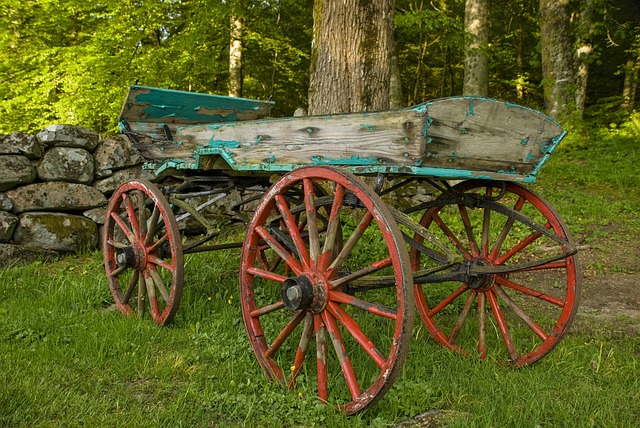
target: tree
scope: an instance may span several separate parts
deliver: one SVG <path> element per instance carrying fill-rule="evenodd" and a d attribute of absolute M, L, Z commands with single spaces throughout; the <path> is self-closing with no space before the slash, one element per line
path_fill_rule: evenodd
<path fill-rule="evenodd" d="M 381 0 L 372 2 L 357 0 L 316 0 L 314 6 L 314 26 L 311 59 L 312 58 L 309 94 L 309 114 L 322 114 L 342 112 L 385 110 L 389 108 L 389 89 L 391 54 L 393 39 L 393 22 L 394 0 Z"/>
<path fill-rule="evenodd" d="M 554 118 L 561 118 L 566 117 L 574 106 L 574 98 L 573 45 L 570 33 L 570 0 L 540 0 L 540 29 L 542 52 L 542 63 L 544 95 L 546 112 Z"/>
<path fill-rule="evenodd" d="M 243 42 L 244 18 L 232 15 L 230 19 L 231 26 L 230 35 L 229 66 L 229 96 L 242 97 L 243 77 Z"/>
<path fill-rule="evenodd" d="M 575 58 L 576 73 L 575 76 L 576 88 L 575 99 L 576 109 L 580 118 L 583 116 L 586 102 L 587 88 L 590 61 L 594 48 L 593 44 L 594 24 L 593 20 L 595 11 L 594 6 L 594 0 L 582 0 L 579 5 L 580 6 L 576 14 L 575 22 L 577 23 L 577 34 Z"/>
<path fill-rule="evenodd" d="M 489 0 L 466 0 L 465 13 L 465 45 L 464 78 L 463 95 L 468 95 L 487 96 L 489 82 L 488 57 L 487 53 L 489 37 Z"/>

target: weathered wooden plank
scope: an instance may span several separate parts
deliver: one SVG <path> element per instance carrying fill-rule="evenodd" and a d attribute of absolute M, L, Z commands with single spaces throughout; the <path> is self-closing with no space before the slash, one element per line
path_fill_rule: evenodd
<path fill-rule="evenodd" d="M 196 124 L 228 122 L 259 119 L 269 114 L 272 106 L 272 102 L 180 91 L 162 89 L 133 85 L 130 89 L 120 115 L 119 122 L 126 122 L 134 132 L 142 132 L 146 129 L 144 123 L 159 123 L 168 125 L 173 132 L 175 124 Z"/>

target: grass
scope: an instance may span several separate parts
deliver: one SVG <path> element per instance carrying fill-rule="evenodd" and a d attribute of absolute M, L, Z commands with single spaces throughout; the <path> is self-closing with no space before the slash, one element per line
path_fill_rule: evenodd
<path fill-rule="evenodd" d="M 0 269 L 0 426 L 15 427 L 135 426 L 206 427 L 328 426 L 387 427 L 429 410 L 450 410 L 445 419 L 449 426 L 578 427 L 637 427 L 640 411 L 640 336 L 619 334 L 618 324 L 582 319 L 554 351 L 533 366 L 516 370 L 491 361 L 479 362 L 456 355 L 435 344 L 417 319 L 411 346 L 403 371 L 385 397 L 375 407 L 349 418 L 320 403 L 310 394 L 292 392 L 268 382 L 254 357 L 243 326 L 237 286 L 238 250 L 186 257 L 186 286 L 180 309 L 172 326 L 159 328 L 149 320 L 129 319 L 111 309 L 112 302 L 99 253 L 86 253 L 47 264 L 37 263 Z M 557 207 L 580 242 L 606 246 L 619 244 L 640 231 L 640 179 L 634 169 L 640 159 L 639 143 L 621 135 L 610 135 L 590 141 L 579 137 L 566 143 L 543 170 L 536 189 Z"/>

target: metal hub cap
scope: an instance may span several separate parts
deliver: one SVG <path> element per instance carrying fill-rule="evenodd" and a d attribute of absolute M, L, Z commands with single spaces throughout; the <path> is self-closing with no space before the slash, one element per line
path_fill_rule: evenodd
<path fill-rule="evenodd" d="M 313 313 L 319 313 L 326 307 L 328 290 L 327 287 L 328 282 L 320 274 L 313 272 L 307 272 L 300 276 L 286 279 L 282 284 L 281 293 L 282 301 L 287 308 L 294 311 L 301 310 L 308 310 Z"/>

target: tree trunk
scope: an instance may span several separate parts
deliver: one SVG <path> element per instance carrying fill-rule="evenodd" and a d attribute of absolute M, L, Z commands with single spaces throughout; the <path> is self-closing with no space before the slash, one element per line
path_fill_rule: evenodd
<path fill-rule="evenodd" d="M 394 0 L 367 1 L 363 0 L 315 0 L 314 9 L 314 33 L 312 46 L 311 73 L 309 93 L 309 114 L 325 114 L 342 112 L 373 111 L 385 110 L 389 108 L 389 97 L 391 49 L 393 41 L 393 22 Z"/>
<path fill-rule="evenodd" d="M 487 53 L 489 33 L 489 0 L 466 0 L 465 11 L 465 50 L 463 94 L 467 95 L 488 96 L 488 60 Z"/>
<path fill-rule="evenodd" d="M 625 67 L 625 76 L 623 88 L 623 102 L 621 106 L 622 110 L 631 111 L 635 108 L 635 98 L 637 89 L 638 71 L 638 67 L 640 64 L 640 58 L 636 59 L 629 58 Z"/>
<path fill-rule="evenodd" d="M 593 0 L 583 0 L 583 6 L 580 11 L 577 19 L 579 27 L 576 54 L 576 93 L 575 95 L 576 109 L 580 118 L 583 116 L 585 107 L 590 57 L 593 50 L 592 36 L 593 32 L 593 21 L 592 17 L 593 11 Z"/>
<path fill-rule="evenodd" d="M 392 50 L 390 54 L 390 63 L 389 104 L 389 109 L 398 109 L 403 107 L 403 100 L 401 76 L 395 41 L 392 44 Z"/>
<path fill-rule="evenodd" d="M 540 25 L 542 52 L 542 66 L 545 107 L 547 114 L 555 118 L 564 118 L 569 114 L 575 101 L 573 97 L 574 84 L 573 63 L 572 59 L 573 46 L 570 34 L 570 13 L 569 0 L 540 0 Z"/>
<path fill-rule="evenodd" d="M 238 97 L 242 97 L 243 83 L 243 42 L 242 42 L 244 27 L 244 21 L 242 18 L 231 16 L 229 63 L 229 96 Z"/>

